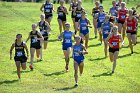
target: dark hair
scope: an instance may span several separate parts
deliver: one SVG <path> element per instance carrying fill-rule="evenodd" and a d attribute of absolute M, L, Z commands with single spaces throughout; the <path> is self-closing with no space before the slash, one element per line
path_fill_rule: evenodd
<path fill-rule="evenodd" d="M 78 38 L 80 39 L 80 43 L 83 44 L 83 38 L 82 40 L 81 36 L 76 36 L 75 39 Z"/>
<path fill-rule="evenodd" d="M 80 43 L 83 44 L 84 43 L 82 37 Z"/>
<path fill-rule="evenodd" d="M 103 6 L 99 6 L 99 8 L 103 8 Z"/>
<path fill-rule="evenodd" d="M 82 12 L 82 14 L 86 14 L 85 10 L 82 10 L 81 14 Z"/>
<path fill-rule="evenodd" d="M 46 0 L 45 4 L 46 3 L 47 5 L 48 1 Z"/>
<path fill-rule="evenodd" d="M 22 38 L 22 34 L 17 34 L 16 37 L 20 35 L 21 35 Z"/>
<path fill-rule="evenodd" d="M 17 33 L 16 38 L 20 35 L 22 39 L 22 34 L 18 34 Z M 17 39 L 14 41 L 17 42 Z"/>

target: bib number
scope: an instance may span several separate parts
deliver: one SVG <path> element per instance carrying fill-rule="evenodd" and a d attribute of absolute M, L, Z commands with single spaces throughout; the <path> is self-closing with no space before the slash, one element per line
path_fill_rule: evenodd
<path fill-rule="evenodd" d="M 80 16 L 81 18 L 81 14 L 77 14 L 78 19 Z"/>
<path fill-rule="evenodd" d="M 86 30 L 88 28 L 86 27 L 82 27 L 82 30 Z"/>
<path fill-rule="evenodd" d="M 116 42 L 112 42 L 112 45 L 115 46 L 119 43 Z"/>
<path fill-rule="evenodd" d="M 49 13 L 50 11 L 50 9 L 46 9 L 45 12 Z"/>
<path fill-rule="evenodd" d="M 61 12 L 60 11 L 58 15 L 60 16 L 63 16 L 63 13 Z"/>
<path fill-rule="evenodd" d="M 101 22 L 102 22 L 105 20 L 103 19 L 98 20 Z"/>
<path fill-rule="evenodd" d="M 132 27 L 128 27 L 128 30 L 132 30 Z"/>
<path fill-rule="evenodd" d="M 109 32 L 107 29 L 105 32 L 104 30 L 104 34 L 108 34 Z"/>
<path fill-rule="evenodd" d="M 35 39 L 32 39 L 32 43 L 36 43 L 37 42 L 37 38 L 33 38 Z"/>
<path fill-rule="evenodd" d="M 80 56 L 78 52 L 76 52 L 75 51 L 74 56 Z"/>
<path fill-rule="evenodd" d="M 65 39 L 65 43 L 70 43 L 71 41 L 69 39 Z"/>
<path fill-rule="evenodd" d="M 122 19 L 125 19 L 125 16 L 121 16 Z"/>
<path fill-rule="evenodd" d="M 17 52 L 17 56 L 19 57 L 24 55 L 23 54 L 22 52 Z"/>
<path fill-rule="evenodd" d="M 114 12 L 112 12 L 112 16 L 115 16 L 117 14 Z"/>

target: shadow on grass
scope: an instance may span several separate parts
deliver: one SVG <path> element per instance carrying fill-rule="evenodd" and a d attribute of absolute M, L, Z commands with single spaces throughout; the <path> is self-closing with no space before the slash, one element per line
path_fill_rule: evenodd
<path fill-rule="evenodd" d="M 25 71 L 27 70 L 23 71 L 25 70 L 21 71 L 21 73 L 27 73 L 32 71 Z M 17 73 L 17 71 L 13 71 L 13 74 Z"/>
<path fill-rule="evenodd" d="M 32 63 L 40 63 L 45 61 L 46 60 L 41 60 L 37 59 Z M 30 63 L 30 61 L 27 61 L 27 63 Z"/>
<path fill-rule="evenodd" d="M 140 37 L 140 35 L 136 36 L 139 37 Z"/>
<path fill-rule="evenodd" d="M 76 86 L 71 86 L 73 87 L 67 87 L 56 89 L 54 90 L 57 91 L 62 91 L 62 90 L 66 91 L 77 88 Z"/>
<path fill-rule="evenodd" d="M 137 44 L 140 44 L 139 40 L 138 42 L 137 40 Z M 139 37 L 140 37 L 140 36 L 139 35 Z"/>
<path fill-rule="evenodd" d="M 48 40 L 48 42 L 55 42 L 59 40 L 57 39 L 52 39 Z"/>
<path fill-rule="evenodd" d="M 105 57 L 101 57 L 103 58 L 98 58 L 94 59 L 90 58 L 87 60 L 91 61 L 102 60 L 107 58 Z"/>
<path fill-rule="evenodd" d="M 125 46 L 123 46 L 119 49 L 125 48 L 129 48 L 129 45 Z"/>
<path fill-rule="evenodd" d="M 92 40 L 97 38 L 89 38 L 89 40 Z"/>
<path fill-rule="evenodd" d="M 97 47 L 101 45 L 102 44 L 97 44 L 93 45 L 89 45 L 88 47 Z"/>
<path fill-rule="evenodd" d="M 56 72 L 48 74 L 44 74 L 44 76 L 51 76 L 56 75 L 60 75 L 65 73 L 65 71 L 58 71 L 60 72 Z"/>
<path fill-rule="evenodd" d="M 135 54 L 140 54 L 140 52 L 132 52 Z"/>
<path fill-rule="evenodd" d="M 122 56 L 118 56 L 118 58 L 122 58 L 126 57 L 131 56 L 131 53 L 123 55 Z"/>
<path fill-rule="evenodd" d="M 108 72 L 105 72 L 105 73 L 94 75 L 93 76 L 93 77 L 97 77 L 106 76 L 112 76 L 112 73 Z"/>
<path fill-rule="evenodd" d="M 10 84 L 20 81 L 18 80 L 6 80 L 1 82 L 0 80 L 0 85 L 5 84 L 3 83 L 7 84 Z"/>

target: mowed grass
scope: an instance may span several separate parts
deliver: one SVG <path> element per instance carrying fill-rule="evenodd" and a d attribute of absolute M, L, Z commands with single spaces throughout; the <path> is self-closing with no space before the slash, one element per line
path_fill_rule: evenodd
<path fill-rule="evenodd" d="M 79 77 L 79 88 L 74 88 L 75 81 L 74 80 L 73 59 L 70 60 L 69 72 L 67 74 L 65 71 L 65 63 L 63 54 L 62 49 L 61 41 L 57 41 L 57 37 L 59 34 L 57 19 L 57 15 L 55 12 L 53 18 L 51 25 L 52 31 L 49 41 L 47 50 L 43 51 L 43 62 L 34 62 L 34 67 L 35 67 L 34 71 L 30 71 L 29 67 L 29 59 L 27 65 L 27 69 L 21 73 L 21 81 L 18 81 L 17 77 L 15 64 L 14 60 L 9 60 L 9 50 L 12 43 L 14 42 L 16 33 L 20 33 L 23 34 L 23 40 L 25 41 L 28 35 L 31 30 L 31 24 L 39 21 L 39 17 L 41 13 L 39 9 L 40 9 L 41 3 L 14 3 L 0 2 L 0 93 L 48 93 L 55 92 L 61 93 L 65 92 L 72 93 L 139 93 L 140 91 L 140 38 L 140 34 L 138 34 L 138 44 L 134 48 L 134 54 L 130 56 L 130 49 L 126 47 L 128 46 L 128 41 L 125 37 L 125 48 L 120 49 L 119 57 L 117 61 L 117 66 L 115 74 L 111 75 L 110 73 L 112 68 L 112 64 L 109 60 L 109 58 L 104 58 L 103 45 L 99 45 L 98 39 L 94 39 L 93 29 L 90 29 L 90 34 L 89 49 L 88 47 L 89 54 L 85 56 L 85 64 L 83 76 Z M 92 9 L 94 4 L 86 2 L 87 3 L 83 3 L 83 7 L 84 7 L 88 14 L 87 16 L 90 20 L 92 24 L 91 8 Z M 108 11 L 111 6 L 111 0 L 105 0 L 104 5 L 105 11 Z M 130 8 L 138 3 L 138 2 L 132 2 L 127 6 Z M 67 18 L 68 22 L 72 23 L 70 15 L 70 11 Z M 58 4 L 54 5 L 55 9 L 57 9 Z M 30 41 L 27 44 L 29 49 Z M 74 27 L 71 27 L 72 32 Z M 14 50 L 13 52 L 13 58 L 14 56 Z M 70 5 L 65 5 L 68 7 Z M 137 11 L 140 12 L 140 10 Z"/>

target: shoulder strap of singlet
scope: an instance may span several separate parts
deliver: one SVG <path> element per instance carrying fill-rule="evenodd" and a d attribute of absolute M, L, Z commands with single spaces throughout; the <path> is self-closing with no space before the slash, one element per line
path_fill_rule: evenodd
<path fill-rule="evenodd" d="M 32 30 L 30 33 L 31 36 L 32 32 Z"/>
<path fill-rule="evenodd" d="M 36 35 L 38 35 L 38 31 L 36 29 Z"/>
<path fill-rule="evenodd" d="M 85 19 L 85 20 L 88 24 L 88 19 L 86 18 Z"/>

